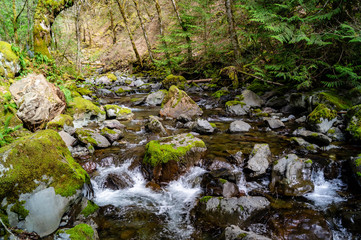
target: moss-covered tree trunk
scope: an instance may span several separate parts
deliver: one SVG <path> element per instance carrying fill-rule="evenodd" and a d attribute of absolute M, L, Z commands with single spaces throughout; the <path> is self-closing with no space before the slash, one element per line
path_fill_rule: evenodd
<path fill-rule="evenodd" d="M 225 0 L 226 13 L 228 22 L 228 25 L 231 42 L 233 47 L 234 53 L 236 60 L 240 58 L 240 51 L 237 34 L 235 29 L 235 25 L 234 20 L 232 7 L 233 5 L 233 1 L 231 0 Z"/>
<path fill-rule="evenodd" d="M 34 20 L 33 36 L 34 40 L 34 50 L 36 53 L 40 53 L 49 57 L 52 57 L 49 50 L 51 43 L 51 27 L 55 20 L 58 14 L 63 10 L 73 5 L 75 0 L 39 0 L 35 11 Z"/>

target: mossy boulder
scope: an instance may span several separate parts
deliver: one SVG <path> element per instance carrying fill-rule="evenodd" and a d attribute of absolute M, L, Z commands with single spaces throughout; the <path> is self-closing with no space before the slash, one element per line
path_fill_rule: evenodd
<path fill-rule="evenodd" d="M 5 209 L 11 226 L 37 232 L 41 237 L 49 234 L 57 229 L 63 215 L 71 206 L 74 202 L 82 196 L 81 191 L 84 185 L 90 183 L 89 177 L 85 170 L 72 158 L 71 154 L 62 140 L 58 133 L 52 130 L 44 130 L 22 138 L 0 149 L 0 197 L 1 207 Z"/>
<path fill-rule="evenodd" d="M 146 153 L 143 162 L 151 179 L 153 179 L 156 183 L 167 182 L 177 179 L 180 175 L 188 171 L 189 169 L 200 161 L 203 154 L 207 149 L 204 142 L 189 133 L 187 134 L 181 134 L 169 137 L 161 138 L 157 140 L 150 141 L 146 146 Z"/>
<path fill-rule="evenodd" d="M 71 116 L 64 114 L 60 114 L 51 121 L 47 123 L 47 129 L 52 129 L 58 131 L 62 130 L 63 129 L 65 125 L 73 127 L 73 119 Z"/>
<path fill-rule="evenodd" d="M 226 105 L 226 111 L 229 115 L 236 116 L 242 116 L 248 114 L 248 113 L 250 110 L 250 106 L 246 105 L 243 101 L 237 100 L 234 100 L 226 102 L 225 107 Z"/>
<path fill-rule="evenodd" d="M 97 232 L 89 225 L 84 223 L 81 223 L 72 228 L 68 229 L 62 229 L 58 231 L 57 231 L 55 239 L 60 240 L 95 240 L 99 239 Z"/>
<path fill-rule="evenodd" d="M 99 208 L 99 206 L 92 201 L 88 200 L 87 200 L 85 205 L 80 213 L 82 215 L 86 218 L 91 215 L 95 213 Z"/>
<path fill-rule="evenodd" d="M 167 95 L 164 99 L 162 104 L 162 108 L 160 111 L 160 115 L 177 119 L 180 115 L 185 115 L 189 118 L 191 119 L 199 116 L 203 114 L 203 112 L 199 106 L 183 91 L 178 89 L 177 87 L 173 85 L 170 88 Z"/>
<path fill-rule="evenodd" d="M 342 110 L 346 110 L 352 107 L 351 101 L 348 100 L 333 91 L 322 91 L 314 94 L 313 94 L 311 98 L 310 98 L 312 102 L 312 106 L 318 106 L 319 104 L 323 104 L 329 108 L 332 109 L 339 111 Z"/>
<path fill-rule="evenodd" d="M 77 130 L 76 128 L 75 134 L 78 140 L 86 145 L 90 144 L 91 145 L 94 147 L 99 148 L 105 148 L 110 146 L 111 145 L 107 138 L 103 136 L 99 133 L 94 130 L 85 128 L 78 128 Z"/>
<path fill-rule="evenodd" d="M 361 105 L 357 105 L 353 107 L 347 112 L 346 118 L 348 123 L 347 126 L 347 130 L 354 139 L 354 140 L 359 141 L 361 141 Z"/>
<path fill-rule="evenodd" d="M 164 99 L 168 92 L 165 90 L 160 90 L 156 92 L 154 92 L 150 94 L 146 97 L 145 103 L 150 106 L 154 106 L 161 105 Z"/>
<path fill-rule="evenodd" d="M 185 86 L 187 83 L 186 79 L 182 76 L 179 76 L 171 74 L 167 76 L 162 82 L 164 88 L 168 89 L 173 85 L 174 85 L 183 90 L 184 90 Z"/>
<path fill-rule="evenodd" d="M 123 137 L 124 137 L 124 134 L 122 130 L 116 129 L 110 129 L 106 127 L 105 127 L 101 129 L 101 135 L 102 135 L 108 139 L 110 143 L 112 143 L 117 140 L 118 140 Z"/>
<path fill-rule="evenodd" d="M 12 50 L 11 45 L 8 43 L 1 41 L 0 42 L 0 76 L 4 77 L 5 78 L 14 78 L 16 74 L 20 71 L 19 58 Z"/>
<path fill-rule="evenodd" d="M 308 116 L 308 121 L 316 131 L 320 132 L 325 133 L 330 129 L 337 120 L 337 111 L 329 108 L 324 104 L 319 104 Z"/>
<path fill-rule="evenodd" d="M 134 115 L 130 109 L 126 107 L 121 107 L 117 105 L 105 105 L 104 108 L 106 112 L 106 115 L 108 119 L 116 119 L 121 121 L 125 121 L 132 120 L 134 116 Z"/>
<path fill-rule="evenodd" d="M 74 123 L 75 126 L 85 126 L 87 125 L 89 121 L 104 121 L 106 117 L 106 115 L 105 111 L 103 111 L 97 106 L 89 100 L 85 99 L 81 97 L 75 97 L 69 104 L 67 109 L 67 113 L 71 116 L 72 116 L 75 122 Z"/>

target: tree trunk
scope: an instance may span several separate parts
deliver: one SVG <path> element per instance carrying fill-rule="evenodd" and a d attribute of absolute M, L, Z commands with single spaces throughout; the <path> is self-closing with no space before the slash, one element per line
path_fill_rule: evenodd
<path fill-rule="evenodd" d="M 160 5 L 158 0 L 154 0 L 156 7 L 158 19 L 159 25 L 159 30 L 162 40 L 162 44 L 164 45 L 166 58 L 167 58 L 168 62 L 170 62 L 170 56 L 168 50 L 167 44 L 165 40 L 164 39 L 164 30 L 162 17 Z"/>
<path fill-rule="evenodd" d="M 81 52 L 81 38 L 80 21 L 80 9 L 81 7 L 79 2 L 77 1 L 75 4 L 76 13 L 75 18 L 76 39 L 77 43 L 77 47 L 76 62 L 76 67 L 78 71 L 81 71 L 81 62 L 80 58 Z"/>
<path fill-rule="evenodd" d="M 15 44 L 18 44 L 19 43 L 17 31 L 17 21 L 16 6 L 16 2 L 17 1 L 13 0 L 13 6 L 12 4 L 13 10 L 13 26 L 14 36 L 14 40 Z"/>
<path fill-rule="evenodd" d="M 144 39 L 145 39 L 148 51 L 151 61 L 154 62 L 151 46 L 148 38 L 144 24 L 142 18 L 140 14 L 139 5 L 137 0 L 133 0 L 135 7 L 137 12 L 138 18 L 140 22 L 143 33 Z"/>
<path fill-rule="evenodd" d="M 171 0 L 172 5 L 177 17 L 179 23 L 181 27 L 184 32 L 188 32 L 188 30 L 180 16 L 179 13 L 175 0 Z M 191 40 L 189 36 L 184 37 L 186 38 L 187 46 L 187 50 L 188 62 L 191 62 L 192 60 L 192 51 Z"/>
<path fill-rule="evenodd" d="M 112 34 L 113 34 L 112 38 L 113 40 L 113 44 L 115 44 L 117 40 L 116 38 L 116 34 L 114 22 L 114 18 L 112 9 L 110 7 L 109 11 L 111 24 L 110 28 L 111 27 Z"/>
<path fill-rule="evenodd" d="M 231 40 L 231 42 L 233 47 L 234 53 L 236 60 L 239 59 L 240 55 L 240 50 L 237 35 L 235 29 L 235 25 L 233 16 L 232 5 L 232 0 L 225 0 L 226 13 L 227 17 L 229 32 Z"/>
<path fill-rule="evenodd" d="M 125 25 L 128 33 L 129 38 L 131 42 L 133 50 L 136 56 L 137 61 L 139 62 L 142 67 L 142 61 L 139 54 L 134 41 L 133 36 L 129 27 L 128 23 L 124 9 L 124 8 L 120 2 L 120 0 L 116 0 L 117 3 Z"/>
<path fill-rule="evenodd" d="M 34 51 L 42 54 L 47 56 L 51 58 L 51 55 L 49 50 L 51 43 L 51 33 L 50 35 L 52 25 L 55 19 L 60 12 L 65 9 L 72 6 L 74 2 L 73 0 L 52 1 L 46 0 L 38 0 L 37 6 L 35 10 L 34 19 L 33 35 L 34 41 Z"/>
<path fill-rule="evenodd" d="M 29 48 L 30 50 L 32 42 L 31 33 L 31 9 L 30 0 L 28 0 L 27 3 L 27 16 L 28 20 L 27 35 L 27 45 Z"/>

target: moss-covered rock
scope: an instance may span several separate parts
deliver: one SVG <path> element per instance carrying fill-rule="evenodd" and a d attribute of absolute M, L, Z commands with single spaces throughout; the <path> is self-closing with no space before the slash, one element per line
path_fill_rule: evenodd
<path fill-rule="evenodd" d="M 212 94 L 212 97 L 216 98 L 220 98 L 225 95 L 229 94 L 229 91 L 227 90 L 219 90 L 215 92 Z"/>
<path fill-rule="evenodd" d="M 94 147 L 101 148 L 105 148 L 110 146 L 111 145 L 109 141 L 103 136 L 95 131 L 91 129 L 83 128 L 78 128 L 77 130 L 76 128 L 75 134 L 79 141 L 80 141 L 86 145 L 90 144 L 91 145 Z"/>
<path fill-rule="evenodd" d="M 174 85 L 183 90 L 184 90 L 185 86 L 187 83 L 186 79 L 182 76 L 178 76 L 171 74 L 170 73 L 162 82 L 164 88 L 168 89 L 173 85 Z"/>
<path fill-rule="evenodd" d="M 250 110 L 250 106 L 246 105 L 243 101 L 237 100 L 234 100 L 226 102 L 225 107 L 226 105 L 226 111 L 229 115 L 240 116 L 248 114 L 248 113 Z"/>
<path fill-rule="evenodd" d="M 346 118 L 348 122 L 347 129 L 347 130 L 354 139 L 358 141 L 361 141 L 361 105 L 357 105 L 353 107 L 347 112 Z"/>
<path fill-rule="evenodd" d="M 62 216 L 69 208 L 81 195 L 81 190 L 85 184 L 89 184 L 90 180 L 88 175 L 84 169 L 74 160 L 58 133 L 52 130 L 44 130 L 22 138 L 4 147 L 0 148 L 0 201 L 4 210 L 5 208 L 9 219 L 9 224 L 14 227 L 25 228 L 29 231 L 36 231 L 40 236 L 44 236 L 54 232 L 59 225 Z"/>
<path fill-rule="evenodd" d="M 82 210 L 80 214 L 81 214 L 86 218 L 96 212 L 99 208 L 99 206 L 92 201 L 88 200 L 85 207 Z"/>
<path fill-rule="evenodd" d="M 56 234 L 57 235 L 56 239 L 67 240 L 95 240 L 97 239 L 97 235 L 93 228 L 90 225 L 82 223 L 82 224 L 77 225 L 74 227 L 70 229 L 63 229 L 59 230 Z"/>
<path fill-rule="evenodd" d="M 47 123 L 47 129 L 51 129 L 59 131 L 63 129 L 64 127 L 64 125 L 71 126 L 73 126 L 73 119 L 71 116 L 64 114 L 60 114 L 51 121 Z"/>
<path fill-rule="evenodd" d="M 200 161 L 202 155 L 207 149 L 204 142 L 190 134 L 181 134 L 170 137 L 167 137 L 151 141 L 146 146 L 146 152 L 143 161 L 150 174 L 150 177 L 157 182 L 168 182 L 177 178 L 181 174 L 186 172 L 191 167 Z"/>
<path fill-rule="evenodd" d="M 319 104 L 308 116 L 308 120 L 312 125 L 312 126 L 315 130 L 320 132 L 325 133 L 333 126 L 334 122 L 336 122 L 337 112 L 336 110 L 333 110 L 329 108 L 324 104 Z"/>
<path fill-rule="evenodd" d="M 75 97 L 69 104 L 67 109 L 67 113 L 71 116 L 72 116 L 75 121 L 82 121 L 86 122 L 91 120 L 100 121 L 104 121 L 105 119 L 105 112 L 103 111 L 97 106 L 89 100 L 85 99 L 81 97 Z"/>
<path fill-rule="evenodd" d="M 106 110 L 106 114 L 108 119 L 114 119 L 114 118 L 121 121 L 125 121 L 133 119 L 134 115 L 131 110 L 131 109 L 125 107 L 121 107 L 117 105 L 105 105 L 104 108 Z"/>
<path fill-rule="evenodd" d="M 174 85 L 170 87 L 170 88 L 167 95 L 164 99 L 162 105 L 162 109 L 160 110 L 160 114 L 161 116 L 165 116 L 178 119 L 177 118 L 181 115 L 185 115 L 190 119 L 194 118 L 203 114 L 203 112 L 200 108 L 184 91 L 180 90 L 175 86 Z"/>
<path fill-rule="evenodd" d="M 14 78 L 16 74 L 20 71 L 19 59 L 17 55 L 13 52 L 10 44 L 2 41 L 0 41 L 0 76 L 7 78 Z"/>
<path fill-rule="evenodd" d="M 77 88 L 75 89 L 77 93 L 78 93 L 82 96 L 85 95 L 89 95 L 90 97 L 93 93 L 93 91 L 87 88 Z"/>
<path fill-rule="evenodd" d="M 113 82 L 115 82 L 117 79 L 118 78 L 114 75 L 116 74 L 110 73 L 106 75 L 108 76 L 107 77 Z"/>

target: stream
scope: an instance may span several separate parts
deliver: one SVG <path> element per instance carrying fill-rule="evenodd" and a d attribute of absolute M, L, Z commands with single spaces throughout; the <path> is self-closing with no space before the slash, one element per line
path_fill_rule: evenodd
<path fill-rule="evenodd" d="M 246 161 L 256 143 L 268 143 L 272 153 L 272 159 L 276 160 L 290 153 L 312 159 L 312 180 L 315 186 L 314 191 L 301 197 L 288 197 L 272 196 L 280 199 L 285 203 L 280 207 L 272 206 L 267 215 L 247 224 L 243 229 L 278 240 L 277 234 L 282 230 L 293 217 L 290 213 L 296 208 L 301 210 L 297 217 L 305 224 L 299 225 L 309 229 L 320 227 L 312 219 L 323 219 L 334 240 L 349 239 L 361 239 L 361 235 L 354 231 L 354 224 L 348 224 L 344 212 L 351 211 L 349 206 L 357 205 L 360 194 L 349 173 L 347 162 L 349 158 L 360 153 L 360 147 L 343 142 L 333 142 L 328 148 L 322 148 L 315 153 L 298 151 L 289 141 L 293 131 L 303 125 L 290 120 L 284 122 L 286 127 L 279 130 L 270 130 L 261 118 L 245 116 L 239 117 L 228 117 L 221 105 L 209 104 L 211 93 L 203 92 L 199 94 L 190 94 L 204 111 L 202 118 L 216 124 L 218 131 L 210 135 L 196 135 L 204 141 L 208 149 L 201 165 L 194 167 L 183 176 L 158 190 L 153 190 L 147 186 L 148 181 L 142 172 L 141 164 L 147 142 L 160 138 L 157 134 L 149 133 L 144 130 L 145 121 L 149 115 L 158 115 L 161 107 L 133 106 L 131 99 L 146 97 L 146 93 L 136 93 L 121 97 L 104 97 L 99 100 L 102 104 L 113 104 L 129 107 L 135 115 L 134 120 L 122 123 L 126 126 L 125 137 L 119 141 L 119 146 L 96 150 L 91 157 L 77 160 L 82 164 L 93 161 L 98 169 L 90 175 L 94 193 L 93 201 L 101 207 L 96 220 L 100 239 L 108 240 L 123 239 L 224 239 L 223 229 L 208 227 L 209 231 L 204 231 L 201 225 L 202 221 L 198 221 L 192 210 L 204 193 L 201 187 L 202 175 L 207 172 L 211 161 L 216 160 L 229 162 L 230 156 L 240 151 Z M 268 185 L 271 179 L 270 168 L 262 178 L 250 178 L 242 165 L 233 164 L 233 171 L 237 177 L 237 186 L 242 194 L 252 196 L 271 195 Z M 227 132 L 230 123 L 236 120 L 242 120 L 253 126 L 249 132 L 231 134 Z M 165 119 L 162 122 L 170 135 L 189 132 L 189 129 L 177 128 L 175 120 Z M 107 183 L 107 177 L 114 174 L 125 181 L 126 185 L 123 189 L 111 189 Z M 323 239 L 304 236 L 301 229 L 293 229 L 286 239 Z M 287 118 L 290 114 L 283 114 L 281 118 Z"/>

